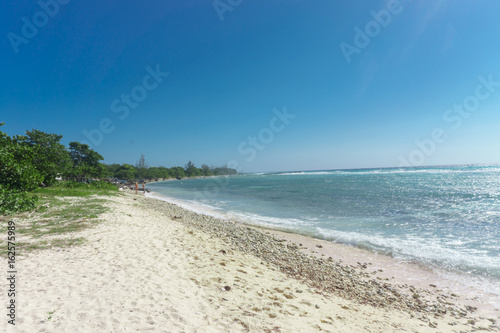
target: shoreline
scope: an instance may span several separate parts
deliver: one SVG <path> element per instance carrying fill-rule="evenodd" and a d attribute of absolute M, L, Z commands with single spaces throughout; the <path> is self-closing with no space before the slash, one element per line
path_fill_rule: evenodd
<path fill-rule="evenodd" d="M 427 290 L 436 295 L 441 292 L 457 295 L 457 301 L 468 304 L 479 309 L 484 315 L 495 316 L 500 316 L 500 296 L 477 288 L 460 280 L 460 278 L 471 278 L 464 273 L 458 272 L 448 272 L 443 268 L 430 266 L 424 263 L 399 259 L 355 246 L 336 242 L 294 232 L 293 230 L 282 230 L 254 224 L 249 224 L 242 220 L 233 220 L 222 213 L 204 210 L 202 206 L 196 207 L 174 198 L 168 197 L 156 192 L 152 191 L 146 197 L 166 202 L 195 213 L 226 221 L 232 221 L 295 244 L 300 248 L 302 253 L 311 255 L 321 259 L 331 257 L 336 261 L 340 260 L 344 264 L 354 268 L 362 267 L 364 271 L 374 274 L 382 280 L 398 285 L 412 285 L 420 289 Z"/>
<path fill-rule="evenodd" d="M 440 294 L 455 294 L 457 302 L 478 308 L 478 312 L 487 316 L 500 316 L 500 299 L 497 295 L 488 294 L 473 287 L 465 285 L 460 282 L 444 278 L 432 268 L 422 263 L 404 261 L 385 255 L 348 245 L 288 232 L 265 228 L 257 227 L 280 239 L 302 244 L 302 252 L 318 257 L 331 257 L 335 260 L 340 260 L 343 264 L 354 267 L 375 275 L 376 278 L 400 286 L 411 285 L 418 289 L 427 290 L 436 296 Z M 477 296 L 479 291 L 481 295 Z"/>
<path fill-rule="evenodd" d="M 493 306 L 485 306 L 484 299 L 474 299 L 473 294 L 461 295 L 454 293 L 455 289 L 442 283 L 442 278 L 436 275 L 429 269 L 410 263 L 404 263 L 390 257 L 345 245 L 301 235 L 257 226 L 244 224 L 225 219 L 221 219 L 182 207 L 170 202 L 156 198 L 147 198 L 145 199 L 160 201 L 180 212 L 189 215 L 188 220 L 195 220 L 192 215 L 207 221 L 230 225 L 235 228 L 254 230 L 261 234 L 266 234 L 279 243 L 286 241 L 296 247 L 302 253 L 318 258 L 320 265 L 324 264 L 326 258 L 337 265 L 357 274 L 356 278 L 366 278 L 376 274 L 375 279 L 384 284 L 390 284 L 392 288 L 406 289 L 407 295 L 417 298 L 425 298 L 425 302 L 433 303 L 433 299 L 443 303 L 442 298 L 452 298 L 460 307 L 471 309 L 473 313 L 482 316 L 492 316 L 500 318 L 500 309 Z M 332 254 L 332 250 L 343 255 L 334 259 L 327 254 Z M 401 278 L 400 269 L 404 266 L 407 280 Z M 420 305 L 410 304 L 407 309 L 414 311 Z M 195 224 L 195 226 L 206 232 L 202 223 Z M 409 281 L 416 276 L 421 280 L 419 284 L 417 280 Z M 378 306 L 385 306 L 377 300 L 374 304 Z M 428 303 L 420 308 L 428 308 Z M 363 260 L 368 258 L 368 263 Z M 370 271 L 367 266 L 372 266 Z M 285 247 L 291 247 L 288 243 Z M 360 257 L 363 261 L 359 263 Z M 220 231 L 220 227 L 215 228 Z M 399 276 L 396 280 L 394 276 Z M 437 305 L 434 303 L 431 307 Z M 400 290 L 398 292 L 405 293 Z"/>
<path fill-rule="evenodd" d="M 19 294 L 17 301 L 19 317 L 15 327 L 6 327 L 6 332 L 107 331 L 220 332 L 402 332 L 470 332 L 480 329 L 499 332 L 500 315 L 487 316 L 460 302 L 453 295 L 440 293 L 438 297 L 422 289 L 411 287 L 399 287 L 379 278 L 363 267 L 351 267 L 336 261 L 304 254 L 299 246 L 270 234 L 265 230 L 196 213 L 167 202 L 126 191 L 114 196 L 104 197 L 108 211 L 99 216 L 100 222 L 91 228 L 73 233 L 68 237 L 83 237 L 87 240 L 79 246 L 34 251 L 19 259 Z"/>

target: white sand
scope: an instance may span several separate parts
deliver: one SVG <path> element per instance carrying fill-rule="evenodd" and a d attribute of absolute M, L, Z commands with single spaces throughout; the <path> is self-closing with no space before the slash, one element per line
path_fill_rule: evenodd
<path fill-rule="evenodd" d="M 0 331 L 17 332 L 212 332 L 441 332 L 471 331 L 471 326 L 454 318 L 430 319 L 438 324 L 436 329 L 406 313 L 360 305 L 337 297 L 320 295 L 300 282 L 290 278 L 255 257 L 233 251 L 218 239 L 184 226 L 180 222 L 171 220 L 157 212 L 143 208 L 141 202 L 133 200 L 134 194 L 110 198 L 112 211 L 101 216 L 104 221 L 96 227 L 73 235 L 87 238 L 86 244 L 66 249 L 53 249 L 31 253 L 25 258 L 17 258 L 18 277 L 17 314 L 16 326 L 8 325 L 6 315 L 2 315 Z M 2 309 L 7 301 L 5 286 L 2 291 Z M 2 259 L 2 267 L 7 267 L 6 259 Z M 448 322 L 460 322 L 451 327 Z"/>

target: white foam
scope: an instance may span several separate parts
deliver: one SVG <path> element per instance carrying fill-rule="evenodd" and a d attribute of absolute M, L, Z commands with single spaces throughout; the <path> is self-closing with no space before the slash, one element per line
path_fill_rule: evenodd
<path fill-rule="evenodd" d="M 471 271 L 471 270 L 492 271 L 498 270 L 500 266 L 500 258 L 497 257 L 485 256 L 483 251 L 475 249 L 454 248 L 446 247 L 446 240 L 429 237 L 419 237 L 412 235 L 405 238 L 399 237 L 389 237 L 386 235 L 374 233 L 370 234 L 366 234 L 357 232 L 351 232 L 339 231 L 321 228 L 317 228 L 317 235 L 322 238 L 329 239 L 342 243 L 365 246 L 372 249 L 388 253 L 397 258 L 416 260 L 421 262 L 440 265 L 449 269 Z"/>
<path fill-rule="evenodd" d="M 301 219 L 270 217 L 252 213 L 233 211 L 221 212 L 219 207 L 192 200 L 182 200 L 166 196 L 162 194 L 154 192 L 146 193 L 147 197 L 155 198 L 164 201 L 177 205 L 185 209 L 201 214 L 207 215 L 226 220 L 230 219 L 235 220 L 241 223 L 252 225 L 289 230 L 298 232 L 300 229 L 314 226 L 313 222 L 309 222 Z"/>
<path fill-rule="evenodd" d="M 315 172 L 295 172 L 279 173 L 275 175 L 284 176 L 302 176 L 321 175 L 328 175 L 338 173 L 335 171 L 319 171 Z"/>
<path fill-rule="evenodd" d="M 257 225 L 272 228 L 276 228 L 299 231 L 299 229 L 310 227 L 314 225 L 311 223 L 300 219 L 290 218 L 284 218 L 264 216 L 252 213 L 244 212 L 229 211 L 227 214 L 230 218 L 237 220 L 243 223 L 248 224 Z"/>
<path fill-rule="evenodd" d="M 357 170 L 334 170 L 316 171 L 294 172 L 277 173 L 276 175 L 291 176 L 289 175 L 297 176 L 304 175 L 302 176 L 315 175 L 333 175 L 337 174 L 342 175 L 365 175 L 388 174 L 413 174 L 417 173 L 438 174 L 463 173 L 500 173 L 500 167 L 489 167 L 481 169 L 470 170 L 461 168 L 453 169 L 442 167 L 444 168 L 434 167 L 436 168 L 429 167 L 431 168 L 420 168 L 416 169 L 412 168 L 378 169 L 369 169 L 365 170 L 361 169 Z"/>
<path fill-rule="evenodd" d="M 208 215 L 213 217 L 227 220 L 229 218 L 226 214 L 217 211 L 217 207 L 209 205 L 194 201 L 182 200 L 166 196 L 162 194 L 154 192 L 149 193 L 145 193 L 147 197 L 154 198 L 167 202 L 174 204 L 182 208 L 201 214 Z"/>

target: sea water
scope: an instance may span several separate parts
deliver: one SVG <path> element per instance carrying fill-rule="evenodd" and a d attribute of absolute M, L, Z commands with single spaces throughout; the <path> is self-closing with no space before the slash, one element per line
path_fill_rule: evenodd
<path fill-rule="evenodd" d="M 391 256 L 397 259 L 421 263 L 449 273 L 458 272 L 476 282 L 489 292 L 500 295 L 500 166 L 485 165 L 384 169 L 368 169 L 250 174 L 220 177 L 189 179 L 148 184 L 148 188 L 161 195 L 174 199 L 178 202 L 219 216 L 235 219 L 244 223 L 259 225 L 352 245 Z"/>

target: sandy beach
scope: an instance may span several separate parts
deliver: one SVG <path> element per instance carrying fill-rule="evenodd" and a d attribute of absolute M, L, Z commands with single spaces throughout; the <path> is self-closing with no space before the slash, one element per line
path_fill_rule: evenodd
<path fill-rule="evenodd" d="M 1 326 L 5 332 L 322 332 L 470 332 L 478 330 L 499 331 L 500 313 L 496 310 L 455 294 L 442 285 L 430 286 L 427 280 L 419 285 L 402 286 L 392 280 L 391 268 L 374 258 L 375 263 L 347 262 L 331 254 L 350 250 L 345 246 L 330 248 L 328 242 L 250 227 L 191 212 L 174 205 L 128 192 L 108 198 L 105 204 L 110 210 L 98 217 L 102 221 L 94 227 L 68 236 L 74 238 L 85 237 L 83 245 L 31 252 L 17 259 L 18 283 L 16 326 L 9 325 L 5 314 Z M 2 304 L 6 304 L 6 294 L 2 292 Z M 1 265 L 8 267 L 5 257 Z"/>

